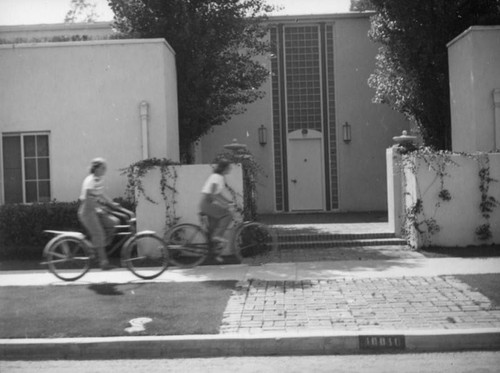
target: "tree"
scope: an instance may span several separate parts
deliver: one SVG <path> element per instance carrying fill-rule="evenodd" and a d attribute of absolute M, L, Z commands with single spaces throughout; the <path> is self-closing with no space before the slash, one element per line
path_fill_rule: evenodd
<path fill-rule="evenodd" d="M 367 11 L 374 10 L 374 7 L 370 0 L 351 0 L 350 7 L 350 11 Z"/>
<path fill-rule="evenodd" d="M 256 61 L 255 57 L 270 52 L 270 45 L 264 38 L 268 31 L 262 22 L 273 8 L 265 4 L 265 0 L 107 0 L 115 15 L 114 23 L 116 28 L 123 33 L 140 38 L 165 38 L 173 48 L 176 54 L 178 101 L 179 105 L 179 125 L 181 157 L 184 162 L 192 162 L 191 151 L 192 145 L 214 126 L 224 124 L 234 115 L 245 111 L 244 105 L 263 97 L 264 93 L 259 88 L 269 75 L 267 68 Z"/>
<path fill-rule="evenodd" d="M 85 22 L 89 23 L 91 22 L 95 22 L 97 18 L 96 4 L 90 2 L 86 0 L 71 0 L 70 9 L 66 14 L 64 22 L 67 23 Z"/>
<path fill-rule="evenodd" d="M 500 24 L 500 0 L 371 0 L 377 14 L 372 19 L 370 34 L 371 39 L 381 44 L 376 60 L 376 69 L 369 79 L 369 85 L 376 90 L 374 102 L 390 104 L 395 110 L 404 114 L 416 124 L 426 145 L 439 149 L 449 149 L 451 145 L 451 127 L 449 93 L 448 61 L 446 44 L 472 25 Z"/>

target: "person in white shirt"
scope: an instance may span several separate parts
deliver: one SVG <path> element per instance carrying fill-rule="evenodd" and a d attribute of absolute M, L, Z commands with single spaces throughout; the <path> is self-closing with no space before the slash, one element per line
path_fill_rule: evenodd
<path fill-rule="evenodd" d="M 209 223 L 209 229 L 212 234 L 212 240 L 222 244 L 228 241 L 224 237 L 225 232 L 232 219 L 232 209 L 234 205 L 231 199 L 223 194 L 227 193 L 225 175 L 230 172 L 231 166 L 229 161 L 222 159 L 217 164 L 213 172 L 208 178 L 202 188 L 202 196 L 199 208 L 200 213 L 207 215 Z"/>
<path fill-rule="evenodd" d="M 91 163 L 90 170 L 90 174 L 84 179 L 79 199 L 80 203 L 78 211 L 78 218 L 89 234 L 92 243 L 96 249 L 101 269 L 106 270 L 113 268 L 109 263 L 105 248 L 112 238 L 115 228 L 119 223 L 119 219 L 107 213 L 103 207 L 107 206 L 113 209 L 119 209 L 120 205 L 112 201 L 104 192 L 104 188 L 103 177 L 106 171 L 106 163 L 104 159 L 100 158 L 95 158 Z"/>

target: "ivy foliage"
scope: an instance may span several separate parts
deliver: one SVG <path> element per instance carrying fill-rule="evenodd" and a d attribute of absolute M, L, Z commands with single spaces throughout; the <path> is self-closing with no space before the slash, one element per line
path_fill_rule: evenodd
<path fill-rule="evenodd" d="M 257 61 L 255 57 L 264 55 L 270 51 L 270 43 L 264 38 L 268 30 L 264 23 L 266 16 L 274 7 L 266 5 L 265 0 L 107 0 L 115 15 L 114 24 L 118 30 L 135 38 L 165 38 L 175 51 L 177 74 L 177 87 L 179 111 L 179 130 L 181 157 L 185 163 L 192 163 L 191 146 L 214 126 L 224 124 L 233 116 L 245 112 L 245 106 L 264 96 L 264 92 L 259 89 L 269 76 L 268 68 Z"/>
<path fill-rule="evenodd" d="M 86 22 L 84 23 L 96 22 L 98 18 L 97 7 L 97 3 L 86 0 L 71 0 L 70 8 L 66 14 L 64 21 L 65 23 Z"/>
<path fill-rule="evenodd" d="M 475 232 L 477 237 L 482 241 L 486 241 L 492 238 L 491 226 L 490 225 L 489 220 L 495 208 L 499 206 L 500 202 L 493 196 L 488 194 L 491 182 L 497 182 L 499 181 L 490 177 L 490 164 L 489 159 L 490 158 L 483 154 L 478 157 L 479 170 L 478 174 L 479 178 L 479 189 L 481 194 L 480 207 L 479 205 L 481 215 L 485 222 L 477 227 Z"/>
<path fill-rule="evenodd" d="M 445 185 L 445 180 L 449 178 L 452 182 L 449 172 L 449 167 L 458 167 L 459 165 L 452 159 L 451 155 L 460 155 L 477 161 L 478 167 L 478 191 L 481 197 L 478 209 L 484 222 L 475 228 L 474 232 L 477 238 L 482 241 L 486 241 L 492 238 L 491 226 L 489 220 L 495 209 L 500 206 L 500 202 L 493 196 L 489 192 L 491 183 L 499 181 L 490 176 L 490 163 L 488 154 L 480 152 L 471 154 L 467 153 L 455 153 L 448 151 L 436 151 L 428 147 L 421 147 L 414 151 L 408 152 L 402 151 L 403 158 L 400 167 L 409 171 L 415 176 L 418 171 L 419 161 L 425 162 L 429 171 L 433 171 L 439 179 L 440 186 L 433 216 L 428 216 L 424 213 L 422 195 L 417 181 L 417 194 L 415 204 L 406 207 L 405 223 L 403 230 L 409 240 L 412 234 L 412 228 L 421 235 L 426 245 L 430 244 L 433 235 L 439 232 L 441 228 L 434 217 L 442 203 L 448 203 L 453 200 L 453 196 Z M 404 177 L 403 180 L 406 190 L 406 180 Z M 401 175 L 405 175 L 403 171 Z"/>
<path fill-rule="evenodd" d="M 403 154 L 403 161 L 401 167 L 410 171 L 413 175 L 417 174 L 420 161 L 424 162 L 430 171 L 434 171 L 439 179 L 440 187 L 435 205 L 434 216 L 427 216 L 424 211 L 424 202 L 422 198 L 419 185 L 417 180 L 417 198 L 414 204 L 406 208 L 405 223 L 403 230 L 409 240 L 412 233 L 411 227 L 422 237 L 426 246 L 430 244 L 434 234 L 440 232 L 441 228 L 434 217 L 442 203 L 450 202 L 452 198 L 451 192 L 445 186 L 445 180 L 450 177 L 448 170 L 449 166 L 457 167 L 457 163 L 453 161 L 451 157 L 452 153 L 448 151 L 435 151 L 428 147 L 422 147 L 409 151 L 402 149 L 401 154 Z M 406 186 L 406 178 L 404 182 Z"/>
<path fill-rule="evenodd" d="M 165 158 L 150 158 L 136 162 L 121 170 L 121 174 L 127 176 L 126 196 L 126 200 L 130 201 L 134 207 L 137 207 L 138 200 L 141 195 L 151 203 L 156 204 L 161 203 L 152 199 L 145 191 L 142 181 L 145 175 L 154 168 L 159 168 L 160 172 L 160 190 L 165 207 L 166 226 L 170 227 L 177 223 L 178 218 L 175 211 L 177 188 L 176 190 L 177 174 L 176 168 L 170 166 L 177 166 L 181 164 Z"/>
<path fill-rule="evenodd" d="M 351 0 L 350 5 L 350 11 L 369 11 L 374 9 L 374 7 L 370 0 Z"/>
<path fill-rule="evenodd" d="M 374 102 L 388 104 L 395 110 L 402 113 L 417 126 L 425 144 L 438 149 L 449 149 L 451 145 L 451 126 L 449 94 L 448 59 L 446 44 L 472 25 L 485 25 L 500 24 L 500 0 L 369 0 L 377 14 L 372 19 L 369 35 L 373 41 L 381 44 L 376 60 L 376 69 L 369 79 L 369 85 L 375 89 Z"/>
<path fill-rule="evenodd" d="M 126 195 L 124 201 L 120 204 L 130 206 L 129 208 L 135 210 L 140 195 L 149 202 L 155 204 L 162 203 L 153 199 L 145 191 L 142 181 L 147 173 L 158 167 L 161 175 L 159 188 L 165 204 L 166 229 L 170 228 L 178 222 L 179 218 L 176 214 L 175 208 L 178 191 L 176 188 L 177 178 L 178 177 L 176 167 L 171 166 L 179 166 L 182 164 L 163 158 L 151 158 L 136 162 L 121 170 L 121 174 L 127 177 Z M 238 208 L 243 214 L 245 220 L 257 220 L 257 197 L 256 188 L 259 178 L 264 175 L 263 169 L 255 160 L 252 154 L 247 150 L 242 150 L 237 152 L 229 151 L 218 154 L 214 160 L 214 164 L 221 159 L 225 159 L 234 164 L 241 164 L 243 172 L 243 206 L 238 206 Z M 235 191 L 228 186 L 231 192 L 235 201 L 238 199 Z"/>

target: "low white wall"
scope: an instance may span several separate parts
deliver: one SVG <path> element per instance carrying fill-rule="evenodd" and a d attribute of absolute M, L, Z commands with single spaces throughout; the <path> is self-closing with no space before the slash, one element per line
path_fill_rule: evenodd
<path fill-rule="evenodd" d="M 201 190 L 204 183 L 213 170 L 212 166 L 207 164 L 201 165 L 190 165 L 170 166 L 167 175 L 176 175 L 176 177 L 168 178 L 167 184 L 175 189 L 175 196 L 171 193 L 167 193 L 167 197 L 175 203 L 165 202 L 160 186 L 161 172 L 159 168 L 152 169 L 146 174 L 142 180 L 145 195 L 156 203 L 149 202 L 144 195 L 138 194 L 137 217 L 138 230 L 153 230 L 162 237 L 164 236 L 167 220 L 167 209 L 169 212 L 170 221 L 174 216 L 178 219 L 178 223 L 199 223 L 198 212 L 198 206 L 201 196 Z M 243 182 L 242 169 L 240 165 L 233 165 L 231 171 L 226 177 L 227 184 L 236 194 L 237 198 L 236 202 L 240 207 L 243 202 Z"/>
<path fill-rule="evenodd" d="M 404 191 L 403 212 L 402 216 L 410 233 L 410 244 L 415 247 L 429 246 L 460 247 L 500 243 L 500 205 L 493 208 L 489 220 L 483 217 L 480 209 L 481 197 L 479 172 L 481 168 L 480 164 L 489 164 L 490 179 L 488 195 L 500 202 L 500 157 L 500 153 L 478 153 L 469 155 L 442 155 L 424 158 L 413 155 L 402 157 L 405 161 L 403 184 Z M 475 230 L 484 223 L 489 223 L 492 236 L 489 240 L 480 240 Z M 412 219 L 408 218 L 412 209 L 420 199 L 422 206 L 421 212 L 417 214 L 415 221 L 419 224 L 420 233 L 412 224 Z M 448 201 L 438 196 L 442 190 L 447 190 L 451 199 Z M 439 232 L 429 233 L 427 223 L 431 226 L 439 227 Z M 443 177 L 439 177 L 437 170 L 443 170 Z"/>

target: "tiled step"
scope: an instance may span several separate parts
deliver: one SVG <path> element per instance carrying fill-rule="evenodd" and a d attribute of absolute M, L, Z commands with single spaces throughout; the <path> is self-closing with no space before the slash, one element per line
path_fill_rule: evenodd
<path fill-rule="evenodd" d="M 380 239 L 393 238 L 395 237 L 394 233 L 387 232 L 375 233 L 307 233 L 301 233 L 303 232 L 296 233 L 288 231 L 280 231 L 279 229 L 275 229 L 277 236 L 279 240 L 284 242 L 289 241 L 330 241 L 334 240 L 371 239 Z"/>
<path fill-rule="evenodd" d="M 281 241 L 278 241 L 278 247 L 281 249 L 308 248 L 321 248 L 344 247 L 374 246 L 400 246 L 407 245 L 407 243 L 404 239 L 394 238 L 387 238 L 385 239 L 369 239 L 347 240 L 321 241 L 295 241 L 293 242 L 289 241 L 285 242 Z"/>
<path fill-rule="evenodd" d="M 349 247 L 358 246 L 396 246 L 407 245 L 406 240 L 397 237 L 392 233 L 384 232 L 386 233 L 317 233 L 313 234 L 309 233 L 299 233 L 295 234 L 290 232 L 281 232 L 277 230 L 277 242 L 280 249 L 307 248 Z"/>

